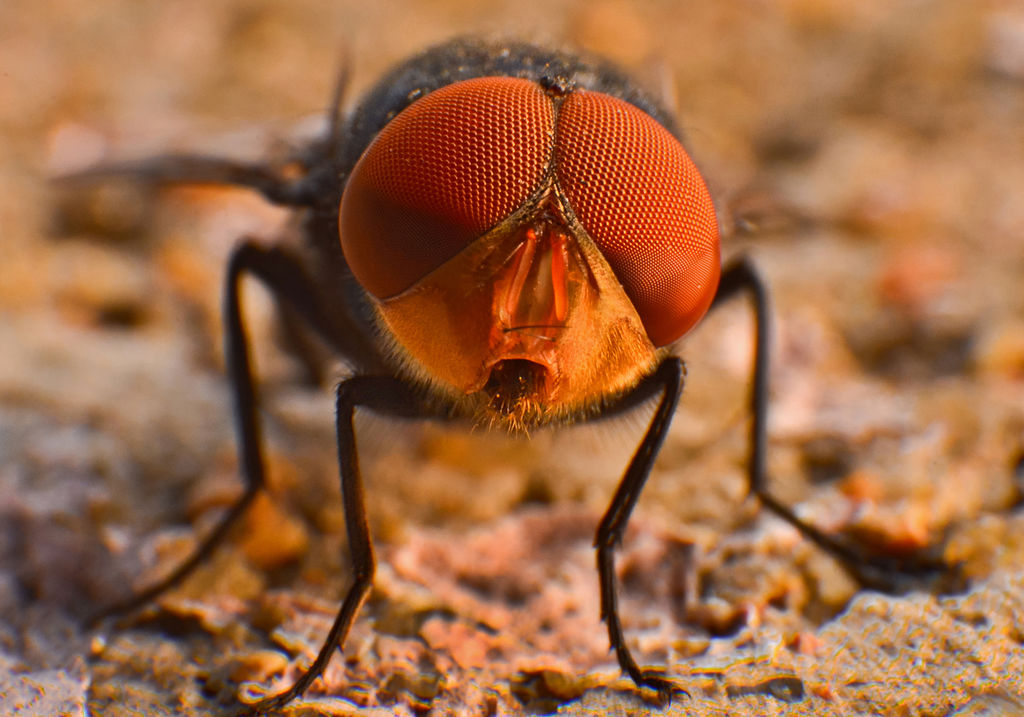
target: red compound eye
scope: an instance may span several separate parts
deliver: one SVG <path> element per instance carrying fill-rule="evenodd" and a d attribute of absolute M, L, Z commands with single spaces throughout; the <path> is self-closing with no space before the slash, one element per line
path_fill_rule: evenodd
<path fill-rule="evenodd" d="M 569 94 L 560 110 L 556 151 L 558 156 L 557 179 L 582 225 L 596 243 L 632 301 L 652 342 L 658 347 L 670 343 L 692 328 L 708 309 L 716 291 L 720 272 L 718 225 L 710 195 L 695 165 L 678 141 L 653 118 L 628 103 L 603 94 L 579 90 Z"/>
<path fill-rule="evenodd" d="M 523 79 L 492 77 L 464 81 L 436 90 L 409 106 L 386 125 L 358 162 L 349 179 L 341 203 L 339 227 L 344 255 L 357 280 L 372 294 L 383 299 L 402 292 L 442 264 L 519 207 L 538 188 L 552 153 L 554 116 L 552 102 L 536 83 Z"/>

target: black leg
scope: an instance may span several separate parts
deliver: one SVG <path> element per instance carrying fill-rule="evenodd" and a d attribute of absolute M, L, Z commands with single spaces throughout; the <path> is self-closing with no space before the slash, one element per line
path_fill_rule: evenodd
<path fill-rule="evenodd" d="M 635 390 L 646 394 L 661 389 L 662 396 L 644 438 L 630 462 L 608 508 L 599 525 L 595 540 L 601 599 L 601 617 L 607 624 L 611 646 L 615 651 L 620 666 L 636 684 L 650 686 L 666 696 L 675 689 L 671 682 L 654 671 L 640 669 L 627 647 L 618 613 L 617 598 L 617 580 L 614 567 L 614 548 L 621 543 L 626 526 L 666 435 L 681 394 L 685 371 L 682 361 L 675 356 L 662 361 L 657 370 Z"/>
<path fill-rule="evenodd" d="M 311 145 L 307 154 L 306 165 L 311 166 L 322 161 L 323 151 L 334 152 L 342 145 L 344 140 L 345 120 L 343 113 L 343 108 L 351 77 L 350 70 L 351 62 L 347 50 L 342 53 L 339 63 L 339 68 L 327 113 L 328 123 L 327 132 L 323 141 Z"/>
<path fill-rule="evenodd" d="M 152 185 L 177 184 L 212 184 L 245 187 L 257 191 L 272 203 L 285 206 L 314 208 L 335 205 L 340 194 L 339 178 L 333 164 L 325 162 L 323 158 L 334 156 L 344 141 L 345 122 L 343 106 L 350 79 L 349 63 L 343 54 L 327 117 L 328 125 L 326 135 L 294 152 L 281 164 L 285 166 L 299 166 L 303 171 L 299 177 L 290 177 L 277 168 L 261 163 L 251 163 L 204 155 L 172 154 L 132 161 L 109 163 L 54 178 L 54 182 L 65 185 L 88 184 L 110 179 L 127 178 Z"/>
<path fill-rule="evenodd" d="M 126 600 L 109 606 L 92 618 L 94 622 L 111 615 L 122 614 L 135 610 L 182 581 L 213 552 L 226 536 L 230 528 L 245 511 L 265 482 L 261 432 L 257 416 L 258 405 L 240 303 L 240 282 L 243 275 L 249 274 L 261 280 L 277 299 L 287 303 L 297 315 L 304 317 L 312 329 L 344 356 L 352 354 L 338 336 L 341 332 L 325 311 L 302 267 L 288 253 L 276 248 L 265 248 L 251 242 L 243 242 L 234 251 L 229 262 L 224 293 L 225 347 L 227 370 L 233 393 L 240 468 L 245 481 L 245 491 L 188 559 L 162 580 Z"/>
<path fill-rule="evenodd" d="M 270 201 L 280 205 L 298 207 L 314 207 L 319 199 L 313 183 L 304 181 L 304 178 L 290 179 L 281 176 L 266 165 L 240 162 L 221 158 L 198 155 L 166 155 L 140 160 L 107 164 L 56 178 L 56 182 L 67 185 L 94 183 L 98 181 L 127 177 L 140 182 L 156 185 L 167 184 L 213 184 L 246 187 L 257 191 Z"/>
<path fill-rule="evenodd" d="M 922 578 L 931 580 L 951 568 L 944 563 L 922 556 L 907 560 L 870 555 L 823 533 L 813 526 L 803 521 L 768 491 L 766 464 L 769 357 L 769 303 L 767 290 L 747 258 L 741 258 L 724 269 L 712 310 L 741 292 L 747 292 L 752 299 L 755 319 L 755 343 L 752 390 L 750 396 L 751 423 L 748 468 L 749 489 L 763 505 L 801 532 L 805 537 L 836 558 L 853 577 L 864 586 L 889 592 L 899 592 L 922 583 Z"/>
<path fill-rule="evenodd" d="M 411 417 L 430 415 L 420 405 L 412 389 L 400 380 L 391 377 L 359 376 L 344 381 L 337 389 L 336 414 L 337 445 L 349 552 L 355 576 L 325 641 L 313 663 L 288 690 L 244 708 L 237 715 L 260 714 L 282 707 L 305 692 L 324 671 L 335 649 L 341 647 L 359 609 L 369 594 L 376 569 L 365 505 L 363 484 L 359 469 L 353 422 L 354 409 L 361 406 L 388 415 Z"/>

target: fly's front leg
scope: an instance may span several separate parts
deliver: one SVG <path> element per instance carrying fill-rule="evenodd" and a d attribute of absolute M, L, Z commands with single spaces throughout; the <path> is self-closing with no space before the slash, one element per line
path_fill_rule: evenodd
<path fill-rule="evenodd" d="M 653 375 L 640 384 L 634 391 L 646 393 L 660 389 L 662 395 L 655 413 L 640 445 L 632 458 L 607 510 L 600 523 L 595 538 L 601 597 L 601 619 L 607 623 L 610 643 L 622 670 L 628 674 L 636 684 L 651 687 L 666 695 L 676 689 L 672 683 L 654 671 L 640 669 L 627 647 L 619 615 L 617 599 L 617 580 L 614 564 L 614 550 L 621 542 L 626 526 L 666 435 L 681 394 L 685 369 L 680 358 L 670 357 L 662 362 Z"/>
<path fill-rule="evenodd" d="M 353 566 L 353 582 L 346 595 L 325 641 L 313 663 L 288 690 L 243 708 L 239 715 L 260 714 L 280 708 L 303 694 L 324 671 L 335 649 L 342 646 L 358 611 L 371 591 L 375 569 L 375 562 L 365 504 L 364 489 L 358 461 L 353 422 L 356 407 L 366 407 L 378 413 L 402 417 L 425 417 L 428 413 L 421 408 L 412 388 L 394 377 L 358 376 L 342 382 L 337 389 L 336 406 L 336 431 L 342 494 L 350 559 Z"/>

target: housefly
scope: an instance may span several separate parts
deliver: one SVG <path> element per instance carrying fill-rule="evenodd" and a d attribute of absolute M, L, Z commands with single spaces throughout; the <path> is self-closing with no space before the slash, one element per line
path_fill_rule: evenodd
<path fill-rule="evenodd" d="M 257 714 L 279 707 L 303 694 L 342 644 L 372 586 L 375 567 L 353 425 L 357 408 L 389 416 L 463 420 L 517 430 L 613 415 L 653 401 L 656 410 L 595 532 L 601 611 L 619 666 L 636 684 L 671 694 L 674 685 L 662 672 L 640 668 L 627 646 L 619 616 L 614 552 L 663 443 L 681 394 L 686 369 L 672 346 L 710 310 L 739 295 L 749 297 L 755 318 L 748 484 L 761 503 L 836 557 L 866 586 L 891 588 L 901 565 L 867 556 L 806 524 L 767 491 L 765 466 L 768 360 L 768 294 L 752 264 L 743 258 L 722 266 L 718 220 L 708 186 L 684 147 L 672 114 L 609 62 L 527 44 L 458 39 L 426 51 L 391 69 L 348 114 L 337 91 L 327 132 L 296 156 L 297 172 L 203 156 L 168 156 L 90 170 L 80 177 L 123 174 L 150 181 L 218 183 L 253 188 L 271 202 L 299 211 L 306 243 L 303 252 L 242 241 L 228 260 L 223 299 L 227 370 L 231 384 L 244 492 L 191 557 L 165 579 L 105 613 L 133 610 L 184 578 L 209 555 L 266 484 L 256 390 L 239 297 L 242 277 L 252 276 L 354 370 L 336 389 L 336 440 L 353 581 L 315 661 L 288 690 L 245 708 Z"/>

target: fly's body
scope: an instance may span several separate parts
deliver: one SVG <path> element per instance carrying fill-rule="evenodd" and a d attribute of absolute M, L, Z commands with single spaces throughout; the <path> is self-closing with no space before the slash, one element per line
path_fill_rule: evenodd
<path fill-rule="evenodd" d="M 358 407 L 398 417 L 459 418 L 517 429 L 618 413 L 650 400 L 657 403 L 649 425 L 595 533 L 602 614 L 619 664 L 635 683 L 671 695 L 674 681 L 659 670 L 641 669 L 628 649 L 619 618 L 614 553 L 663 442 L 682 390 L 685 369 L 671 347 L 713 307 L 740 293 L 751 298 L 755 315 L 755 355 L 750 394 L 751 424 L 748 476 L 750 490 L 767 507 L 839 559 L 863 584 L 891 588 L 902 564 L 871 558 L 804 523 L 767 491 L 765 472 L 768 320 L 767 292 L 750 263 L 742 259 L 721 267 L 716 212 L 703 179 L 679 139 L 672 116 L 610 64 L 524 44 L 457 40 L 414 57 L 386 75 L 348 116 L 341 115 L 339 91 L 328 133 L 297 156 L 298 174 L 208 157 L 173 156 L 93 170 L 79 177 L 126 174 L 150 181 L 210 182 L 246 186 L 302 213 L 306 243 L 303 255 L 246 241 L 238 245 L 227 267 L 224 302 L 227 367 L 234 397 L 240 464 L 247 490 L 190 558 L 166 579 L 107 612 L 132 610 L 184 578 L 212 551 L 265 484 L 257 395 L 238 292 L 242 276 L 257 277 L 292 315 L 350 365 L 354 373 L 336 388 L 336 425 L 340 473 L 353 580 L 319 655 L 290 689 L 243 709 L 257 714 L 280 707 L 307 690 L 342 643 L 372 585 L 375 567 L 352 419 Z"/>

